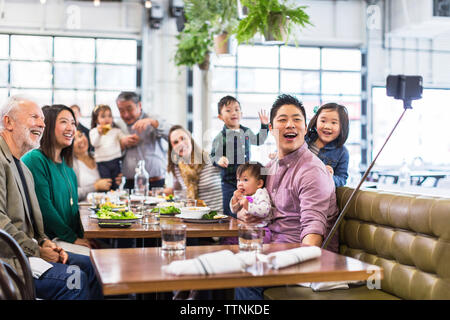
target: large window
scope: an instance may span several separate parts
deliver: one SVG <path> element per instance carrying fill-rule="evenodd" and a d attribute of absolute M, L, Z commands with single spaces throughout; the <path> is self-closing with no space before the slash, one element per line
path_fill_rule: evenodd
<path fill-rule="evenodd" d="M 361 51 L 357 49 L 284 46 L 240 45 L 235 56 L 217 57 L 213 60 L 214 67 L 212 85 L 213 95 L 211 107 L 214 115 L 213 120 L 213 130 L 220 131 L 224 124 L 217 117 L 217 103 L 221 97 L 229 94 L 235 96 L 241 103 L 243 115 L 242 124 L 252 129 L 255 133 L 259 131 L 260 123 L 258 116 L 258 111 L 264 109 L 269 112 L 272 104 L 280 93 L 293 94 L 302 101 L 305 107 L 308 121 L 313 117 L 314 107 L 330 102 L 335 102 L 346 106 L 349 112 L 350 120 L 350 135 L 346 145 L 350 152 L 351 162 L 356 165 L 361 162 Z M 264 163 L 268 162 L 268 153 L 275 151 L 274 139 L 269 134 L 269 139 L 264 146 L 252 148 L 252 159 Z"/>
<path fill-rule="evenodd" d="M 383 152 L 377 160 L 377 165 L 386 166 L 400 166 L 404 160 L 409 164 L 423 163 L 424 166 L 450 165 L 450 138 L 447 127 L 450 116 L 450 109 L 447 103 L 450 99 L 450 89 L 441 89 L 423 88 L 422 100 L 412 100 L 412 109 L 408 109 L 396 130 L 385 147 Z M 372 87 L 373 123 L 373 154 L 377 153 L 394 126 L 403 111 L 403 102 L 386 96 L 386 87 Z"/>
<path fill-rule="evenodd" d="M 46 36 L 10 35 L 0 34 L 0 100 L 2 104 L 9 95 L 21 93 L 29 94 L 35 98 L 40 105 L 51 104 L 80 105 L 83 117 L 90 117 L 91 111 L 96 104 L 109 104 L 112 108 L 114 116 L 118 116 L 118 111 L 114 106 L 117 95 L 123 90 L 137 90 L 137 48 L 138 44 L 137 40 L 64 37 Z"/>

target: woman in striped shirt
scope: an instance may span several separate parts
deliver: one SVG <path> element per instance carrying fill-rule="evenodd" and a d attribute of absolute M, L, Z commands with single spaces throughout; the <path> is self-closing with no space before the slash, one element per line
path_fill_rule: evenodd
<path fill-rule="evenodd" d="M 174 178 L 173 190 L 186 190 L 188 198 L 199 199 L 203 200 L 210 209 L 215 211 L 219 214 L 223 214 L 222 194 L 220 172 L 218 168 L 213 166 L 208 153 L 201 149 L 194 141 L 190 133 L 180 125 L 175 125 L 170 129 L 168 137 L 169 138 L 168 159 L 168 172 L 172 174 Z"/>

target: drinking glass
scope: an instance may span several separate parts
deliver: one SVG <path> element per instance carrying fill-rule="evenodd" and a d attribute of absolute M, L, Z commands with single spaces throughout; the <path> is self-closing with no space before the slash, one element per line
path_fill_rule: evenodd
<path fill-rule="evenodd" d="M 172 252 L 176 253 L 178 251 L 184 251 L 186 247 L 186 224 L 170 223 L 165 223 L 160 225 L 161 231 L 161 237 L 162 243 L 161 249 L 164 251 Z"/>
<path fill-rule="evenodd" d="M 184 200 L 188 197 L 187 196 L 186 190 L 175 190 L 173 191 L 174 197 L 174 199 L 175 201 Z"/>
<path fill-rule="evenodd" d="M 165 196 L 164 192 L 164 188 L 162 187 L 154 187 L 150 190 L 152 191 L 152 196 L 155 197 L 163 197 Z"/>
<path fill-rule="evenodd" d="M 142 214 L 143 212 L 144 206 L 145 196 L 140 193 L 139 190 L 132 189 L 131 191 L 130 200 L 130 210 L 138 214 Z"/>
<path fill-rule="evenodd" d="M 92 196 L 91 200 L 92 204 L 93 207 L 100 208 L 100 206 L 104 203 L 105 199 L 105 193 L 93 193 Z"/>
<path fill-rule="evenodd" d="M 238 237 L 239 247 L 240 251 L 261 251 L 262 249 L 264 234 L 264 229 L 255 225 L 247 224 L 238 224 Z"/>
<path fill-rule="evenodd" d="M 186 199 L 184 203 L 185 203 L 185 207 L 196 207 L 197 203 L 197 200 L 195 199 Z"/>
<path fill-rule="evenodd" d="M 159 208 L 155 207 L 157 208 L 149 208 L 145 209 L 143 215 L 142 220 L 142 224 L 145 226 L 155 226 L 159 225 Z"/>

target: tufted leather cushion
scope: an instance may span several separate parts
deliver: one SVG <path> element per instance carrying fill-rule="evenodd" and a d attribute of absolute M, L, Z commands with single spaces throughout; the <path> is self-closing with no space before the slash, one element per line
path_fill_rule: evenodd
<path fill-rule="evenodd" d="M 349 206 L 349 210 L 341 224 L 339 233 L 340 245 L 340 253 L 383 268 L 383 278 L 381 282 L 381 290 L 369 290 L 364 286 L 347 290 L 335 290 L 327 292 L 313 292 L 310 288 L 294 287 L 281 287 L 268 289 L 263 293 L 267 299 L 389 299 L 397 297 L 405 299 L 450 299 L 450 199 L 417 195 L 409 195 L 398 193 L 389 193 L 371 189 L 358 191 Z M 341 212 L 354 189 L 346 187 L 339 187 L 337 191 L 338 206 Z"/>
<path fill-rule="evenodd" d="M 384 277 L 381 283 L 382 290 L 405 299 L 450 299 L 450 199 L 424 196 L 382 192 L 375 190 L 360 190 L 352 203 L 341 227 L 340 234 L 341 253 L 381 266 L 384 270 Z M 353 190 L 347 187 L 337 188 L 338 206 L 342 209 Z"/>

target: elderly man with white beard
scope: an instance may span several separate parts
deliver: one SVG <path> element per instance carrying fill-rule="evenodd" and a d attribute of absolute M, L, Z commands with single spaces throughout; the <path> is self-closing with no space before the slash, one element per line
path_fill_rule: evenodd
<path fill-rule="evenodd" d="M 43 113 L 40 107 L 29 98 L 22 96 L 12 96 L 0 109 L 0 228 L 8 233 L 15 239 L 29 259 L 33 275 L 36 297 L 42 299 L 103 299 L 101 288 L 96 278 L 95 273 L 88 257 L 66 252 L 49 239 L 44 233 L 42 215 L 35 192 L 33 176 L 20 159 L 25 153 L 38 147 L 45 127 Z M 16 270 L 20 270 L 19 262 L 3 245 L 0 249 L 0 259 L 8 264 Z"/>

